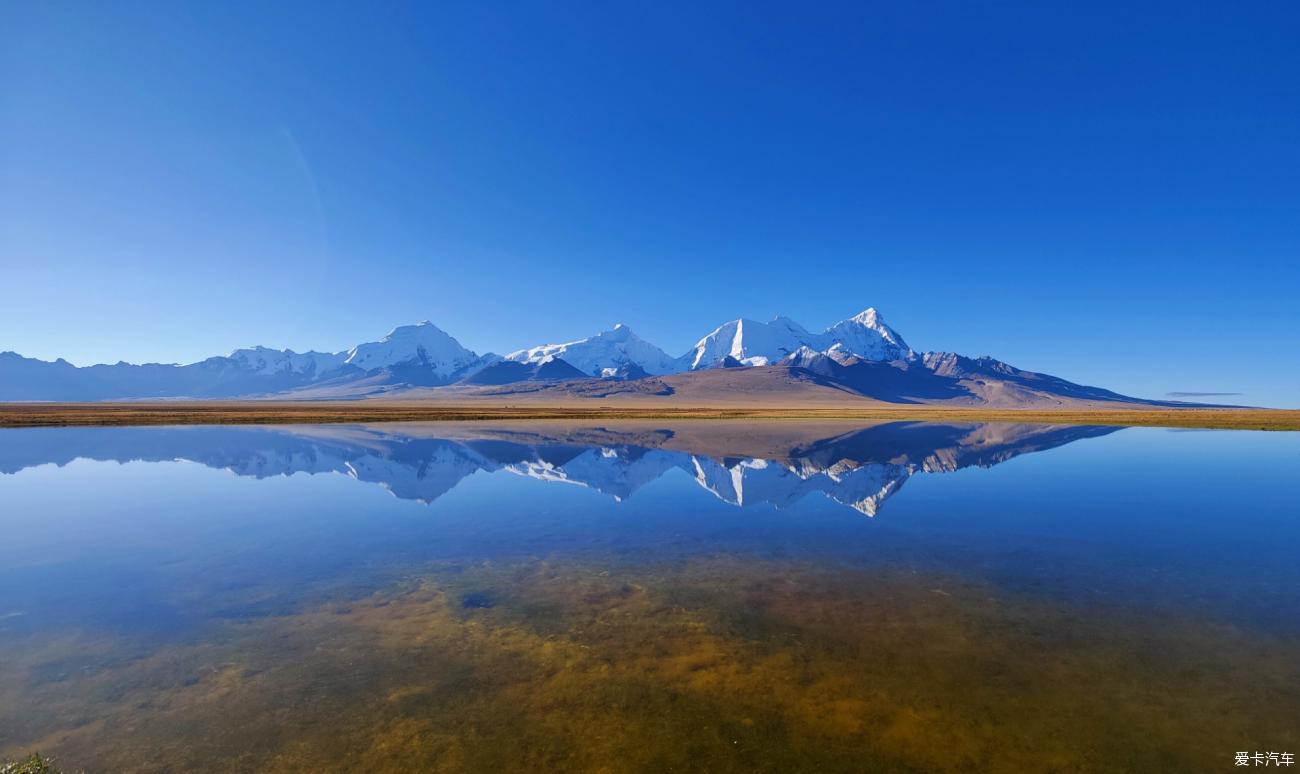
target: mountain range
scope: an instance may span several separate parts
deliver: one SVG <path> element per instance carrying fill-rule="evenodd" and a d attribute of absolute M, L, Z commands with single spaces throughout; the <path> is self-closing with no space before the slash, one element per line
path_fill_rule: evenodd
<path fill-rule="evenodd" d="M 996 407 L 1112 404 L 1187 405 L 1142 400 L 1017 368 L 990 357 L 972 358 L 949 352 L 917 352 L 872 308 L 818 331 L 810 331 L 788 317 L 777 317 L 767 323 L 746 319 L 731 320 L 703 336 L 689 351 L 675 358 L 621 324 L 587 338 L 556 344 L 541 344 L 500 355 L 475 353 L 429 321 L 398 327 L 378 341 L 362 343 L 338 353 L 304 352 L 255 347 L 185 365 L 124 363 L 76 367 L 64 360 L 42 361 L 10 352 L 0 353 L 0 401 L 88 401 L 179 398 L 222 399 L 270 398 L 292 400 L 353 399 L 386 397 L 475 399 L 663 401 L 722 404 L 740 401 L 841 403 L 867 399 L 892 403 L 930 403 Z"/>

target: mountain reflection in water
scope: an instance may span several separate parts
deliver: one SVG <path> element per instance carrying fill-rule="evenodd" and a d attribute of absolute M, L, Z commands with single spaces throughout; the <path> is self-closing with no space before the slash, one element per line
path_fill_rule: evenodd
<path fill-rule="evenodd" d="M 1238 750 L 1296 750 L 1300 742 L 1300 520 L 1300 434 L 989 424 L 785 422 L 620 422 L 597 428 L 555 422 L 0 429 L 0 762 L 41 750 L 66 771 L 448 771 L 1197 771 L 1227 768 Z"/>
<path fill-rule="evenodd" d="M 540 422 L 523 426 L 443 424 L 128 428 L 75 428 L 30 432 L 22 444 L 0 449 L 0 473 L 10 473 L 45 463 L 66 464 L 78 458 L 117 462 L 186 460 L 252 477 L 335 473 L 382 486 L 401 499 L 432 503 L 469 476 L 479 473 L 508 473 L 543 481 L 578 485 L 624 500 L 671 470 L 685 471 L 706 491 L 732 505 L 785 507 L 815 492 L 871 517 L 914 475 L 996 465 L 1017 456 L 1115 432 L 1120 428 L 1031 424 L 950 424 L 894 422 L 844 431 L 842 427 L 810 425 L 734 426 L 720 433 L 717 427 L 668 429 L 650 426 L 574 427 Z"/>

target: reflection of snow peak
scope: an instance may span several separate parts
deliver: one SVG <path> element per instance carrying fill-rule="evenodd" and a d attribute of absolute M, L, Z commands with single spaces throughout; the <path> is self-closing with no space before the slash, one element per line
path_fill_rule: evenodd
<path fill-rule="evenodd" d="M 603 448 L 588 449 L 559 464 L 544 462 L 525 462 L 503 466 L 510 472 L 540 480 L 579 484 L 585 487 L 610 495 L 620 502 L 648 483 L 657 479 L 668 470 L 680 466 L 681 453 L 654 450 Z"/>
<path fill-rule="evenodd" d="M 764 503 L 780 508 L 787 507 L 811 492 L 819 492 L 835 502 L 841 503 L 869 516 L 875 516 L 881 503 L 897 491 L 908 477 L 918 470 L 914 467 L 877 463 L 856 466 L 845 461 L 825 469 L 812 468 L 807 459 L 785 467 L 762 459 L 745 460 L 728 466 L 708 458 L 692 457 L 691 471 L 697 483 L 723 501 L 742 507 Z"/>
<path fill-rule="evenodd" d="M 502 470 L 517 475 L 542 481 L 572 484 L 588 488 L 587 483 L 570 478 L 563 469 L 545 462 L 526 462 L 507 465 L 503 466 Z"/>
<path fill-rule="evenodd" d="M 608 441 L 619 433 L 603 428 L 575 430 L 548 437 L 534 427 L 525 432 L 498 427 L 458 428 L 456 438 L 418 437 L 387 428 L 352 426 L 61 429 L 46 446 L 0 446 L 0 473 L 12 473 L 40 463 L 65 464 L 77 458 L 163 461 L 190 460 L 239 475 L 257 478 L 306 474 L 338 473 L 358 481 L 379 484 L 396 497 L 431 504 L 473 473 L 503 471 L 535 480 L 576 485 L 623 500 L 671 470 L 680 470 L 722 501 L 744 507 L 763 505 L 787 508 L 814 491 L 871 517 L 914 474 L 948 472 L 971 466 L 989 467 L 1022 454 L 1116 431 L 1112 428 L 1029 425 L 943 425 L 899 423 L 864 429 L 792 449 L 780 459 L 705 454 Z M 661 430 L 632 437 L 653 447 L 674 439 L 674 433 Z M 86 451 L 110 448 L 111 454 Z"/>

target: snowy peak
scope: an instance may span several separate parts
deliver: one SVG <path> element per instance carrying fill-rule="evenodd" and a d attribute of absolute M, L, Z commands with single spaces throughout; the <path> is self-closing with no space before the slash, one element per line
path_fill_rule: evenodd
<path fill-rule="evenodd" d="M 775 316 L 768 324 L 769 327 L 779 330 L 784 330 L 795 336 L 805 336 L 810 335 L 810 332 L 797 322 L 790 318 L 785 316 Z"/>
<path fill-rule="evenodd" d="M 882 316 L 872 307 L 854 316 L 831 326 L 822 335 L 832 345 L 839 344 L 846 351 L 864 359 L 883 361 L 910 359 L 913 353 L 901 336 L 886 324 Z"/>
<path fill-rule="evenodd" d="M 360 397 L 455 384 L 494 386 L 522 382 L 557 382 L 552 385 L 523 385 L 520 390 L 588 397 L 643 394 L 671 395 L 679 389 L 724 390 L 727 399 L 749 400 L 753 389 L 787 390 L 789 373 L 718 374 L 617 385 L 613 381 L 632 381 L 704 368 L 735 368 L 778 365 L 806 372 L 795 376 L 801 390 L 838 389 L 846 400 L 852 395 L 892 402 L 961 402 L 991 405 L 1062 405 L 1064 401 L 1149 403 L 1048 375 L 1024 371 L 990 358 L 968 358 L 951 353 L 915 353 L 872 307 L 814 334 L 787 316 L 760 322 L 745 317 L 726 322 L 702 338 L 683 357 L 674 359 L 621 323 L 588 338 L 513 351 L 506 360 L 496 355 L 477 355 L 429 321 L 396 328 L 379 341 L 366 342 L 338 354 L 252 347 L 186 365 L 142 364 L 96 365 L 78 368 L 62 360 L 48 362 L 0 352 L 0 400 L 107 400 L 127 398 L 224 398 L 245 396 Z M 599 379 L 612 383 L 560 385 Z"/>
<path fill-rule="evenodd" d="M 778 362 L 779 365 L 804 369 L 820 375 L 833 378 L 837 376 L 840 367 L 855 362 L 859 362 L 857 358 L 847 353 L 837 344 L 825 352 L 820 352 L 807 346 L 803 346 Z"/>
<path fill-rule="evenodd" d="M 808 368 L 819 366 L 830 359 L 828 355 L 804 345 L 779 361 L 779 364 L 793 367 Z"/>
<path fill-rule="evenodd" d="M 874 327 L 884 324 L 883 318 L 881 318 L 877 310 L 873 306 L 868 308 L 854 316 L 843 322 L 852 322 L 869 327 Z"/>
<path fill-rule="evenodd" d="M 857 362 L 859 358 L 840 343 L 836 343 L 826 350 L 823 354 L 828 358 L 842 365 L 847 365 L 853 362 Z"/>
<path fill-rule="evenodd" d="M 698 341 L 694 348 L 681 358 L 687 368 L 692 370 L 720 366 L 730 357 L 742 365 L 761 366 L 777 362 L 802 346 L 810 336 L 801 326 L 787 318 L 778 318 L 769 323 L 764 323 L 742 318 L 725 323 Z"/>
<path fill-rule="evenodd" d="M 804 348 L 825 354 L 840 363 L 851 356 L 866 360 L 885 361 L 908 359 L 914 357 L 911 349 L 874 308 L 869 308 L 860 313 L 833 325 L 820 334 L 812 333 L 791 318 L 778 316 L 767 324 L 742 318 L 723 324 L 702 339 L 682 359 L 685 368 L 694 369 L 720 366 L 729 356 L 743 365 L 759 366 L 777 363 Z"/>
<path fill-rule="evenodd" d="M 481 360 L 476 354 L 460 345 L 458 341 L 427 320 L 414 325 L 400 326 L 389 333 L 382 340 L 358 345 L 347 353 L 346 364 L 368 371 L 396 366 L 421 366 L 429 369 L 435 376 L 448 377 L 472 367 Z"/>
<path fill-rule="evenodd" d="M 234 365 L 259 375 L 289 374 L 316 375 L 323 374 L 338 368 L 343 364 L 346 357 L 345 353 L 334 354 L 311 351 L 303 353 L 297 353 L 292 350 L 276 350 L 260 346 L 232 351 L 228 358 Z"/>
<path fill-rule="evenodd" d="M 553 359 L 562 359 L 587 375 L 602 376 L 633 365 L 650 374 L 666 374 L 681 370 L 676 361 L 662 350 L 637 336 L 628 326 L 618 323 L 611 329 L 587 338 L 565 343 L 541 345 L 509 353 L 506 360 L 523 363 L 538 363 Z"/>

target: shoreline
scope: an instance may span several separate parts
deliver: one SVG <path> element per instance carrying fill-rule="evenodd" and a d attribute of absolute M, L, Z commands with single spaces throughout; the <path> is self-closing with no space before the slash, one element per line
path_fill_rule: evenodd
<path fill-rule="evenodd" d="M 244 401 L 139 403 L 0 403 L 0 428 L 80 426 L 192 425 L 211 424 L 321 424 L 423 421 L 569 420 L 835 420 L 1003 422 L 1085 425 L 1146 426 L 1180 428 L 1260 430 L 1300 430 L 1300 410 L 1271 409 L 1141 408 L 999 409 L 913 405 L 831 406 L 805 405 L 640 407 L 636 406 L 510 405 L 455 405 L 414 402 L 374 402 L 284 403 Z"/>

